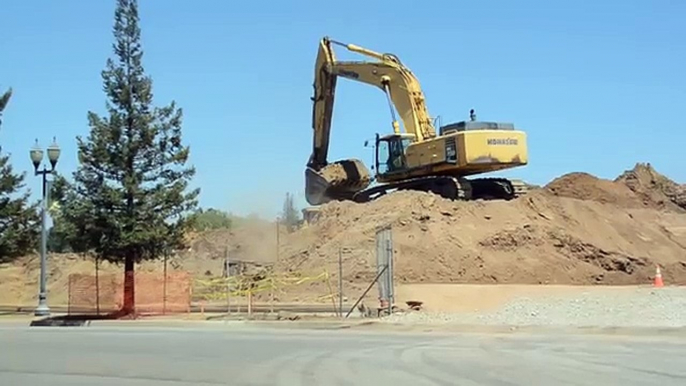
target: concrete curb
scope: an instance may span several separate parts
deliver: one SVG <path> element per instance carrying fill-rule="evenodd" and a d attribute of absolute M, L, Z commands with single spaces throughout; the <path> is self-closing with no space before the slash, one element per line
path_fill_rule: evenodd
<path fill-rule="evenodd" d="M 222 329 L 234 327 L 303 330 L 340 330 L 353 329 L 357 330 L 414 334 L 432 333 L 437 334 L 532 334 L 540 335 L 553 334 L 620 336 L 639 336 L 652 337 L 656 336 L 686 338 L 686 327 L 634 327 L 570 326 L 531 325 L 525 326 L 491 325 L 445 325 L 390 323 L 375 319 L 353 320 L 330 319 L 326 320 L 297 320 L 293 321 L 253 320 L 244 319 L 232 320 L 216 319 L 212 320 L 204 319 L 191 320 L 167 318 L 163 319 L 107 320 L 89 320 L 45 323 L 43 319 L 30 316 L 0 317 L 0 328 L 38 326 L 65 327 L 111 327 L 124 328 L 128 327 L 139 328 L 195 328 Z"/>

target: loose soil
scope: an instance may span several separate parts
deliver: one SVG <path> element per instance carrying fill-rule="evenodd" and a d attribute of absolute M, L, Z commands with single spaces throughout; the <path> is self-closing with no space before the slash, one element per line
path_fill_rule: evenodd
<path fill-rule="evenodd" d="M 637 164 L 634 168 L 623 173 L 613 181 L 601 179 L 586 173 L 571 173 L 557 178 L 544 187 L 511 201 L 448 201 L 430 193 L 412 192 L 396 192 L 369 203 L 333 202 L 321 206 L 315 221 L 292 233 L 281 230 L 278 237 L 275 223 L 254 221 L 232 231 L 215 231 L 193 236 L 191 248 L 170 260 L 170 269 L 185 269 L 199 278 L 221 275 L 225 253 L 233 259 L 276 263 L 276 271 L 306 276 L 316 275 L 326 270 L 332 274 L 332 284 L 336 286 L 339 252 L 343 260 L 343 280 L 351 296 L 356 295 L 375 277 L 375 231 L 381 227 L 390 225 L 393 230 L 396 281 L 401 284 L 496 283 L 519 284 L 600 284 L 608 285 L 650 284 L 658 264 L 666 284 L 686 285 L 686 186 L 677 184 L 657 172 L 648 164 Z M 0 304 L 31 303 L 35 298 L 38 275 L 38 258 L 29 256 L 0 268 Z M 66 275 L 73 272 L 93 272 L 93 263 L 73 255 L 50 255 L 50 289 L 52 302 L 66 301 Z M 325 284 L 321 282 L 302 285 L 301 292 L 326 293 Z M 161 272 L 161 261 L 143 264 L 139 269 Z M 107 272 L 121 272 L 121 268 L 104 264 L 100 268 Z M 300 295 L 290 294 L 287 300 L 302 299 Z"/>

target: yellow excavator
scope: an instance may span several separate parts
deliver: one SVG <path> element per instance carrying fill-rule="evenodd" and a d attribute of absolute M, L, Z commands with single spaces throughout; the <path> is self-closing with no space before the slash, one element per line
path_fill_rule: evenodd
<path fill-rule="evenodd" d="M 416 190 L 432 192 L 446 198 L 466 200 L 481 199 L 511 199 L 526 192 L 526 184 L 502 178 L 464 178 L 468 176 L 526 165 L 528 161 L 526 133 L 515 129 L 514 124 L 494 122 L 477 121 L 473 109 L 468 120 L 442 126 L 437 131 L 426 107 L 424 95 L 416 77 L 394 54 L 377 52 L 352 44 L 345 44 L 325 37 L 320 41 L 315 70 L 313 105 L 313 148 L 306 170 L 306 199 L 310 205 L 320 205 L 333 200 L 352 200 L 358 202 L 367 202 L 394 190 Z M 376 134 L 375 147 L 375 175 L 373 179 L 364 163 L 358 159 L 347 159 L 329 163 L 327 159 L 337 77 L 341 77 L 377 87 L 386 94 L 391 112 L 393 133 L 381 136 Z M 338 45 L 373 59 L 373 61 L 337 61 L 332 45 Z M 396 117 L 396 111 L 403 123 L 402 132 Z M 370 187 L 374 179 L 378 184 Z"/>

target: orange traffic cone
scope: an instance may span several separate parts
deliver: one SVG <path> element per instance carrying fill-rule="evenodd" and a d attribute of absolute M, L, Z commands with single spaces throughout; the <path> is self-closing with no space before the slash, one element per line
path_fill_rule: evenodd
<path fill-rule="evenodd" d="M 661 272 L 659 265 L 656 265 L 656 273 L 654 279 L 654 287 L 663 287 L 664 285 L 662 277 Z"/>

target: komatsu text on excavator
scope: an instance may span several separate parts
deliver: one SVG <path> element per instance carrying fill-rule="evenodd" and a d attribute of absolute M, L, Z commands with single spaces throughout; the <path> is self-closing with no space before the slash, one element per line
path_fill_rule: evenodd
<path fill-rule="evenodd" d="M 429 191 L 450 199 L 511 199 L 524 192 L 525 186 L 503 178 L 464 178 L 468 176 L 526 165 L 528 161 L 526 133 L 515 129 L 513 124 L 477 121 L 473 109 L 470 113 L 470 120 L 441 126 L 437 132 L 425 104 L 425 99 L 419 83 L 411 71 L 393 54 L 382 54 L 351 44 L 345 44 L 324 37 L 320 42 L 316 61 L 313 103 L 313 150 L 306 169 L 306 198 L 310 205 L 320 205 L 332 200 L 348 200 L 366 202 L 393 190 L 412 190 Z M 359 159 L 347 159 L 329 163 L 327 159 L 336 85 L 338 76 L 378 87 L 385 93 L 391 106 L 393 134 L 376 135 L 375 175 L 373 179 L 366 167 Z M 333 49 L 334 44 L 374 59 L 373 61 L 337 61 Z M 395 115 L 396 111 L 403 123 L 402 132 Z M 378 184 L 370 187 L 374 178 Z"/>

